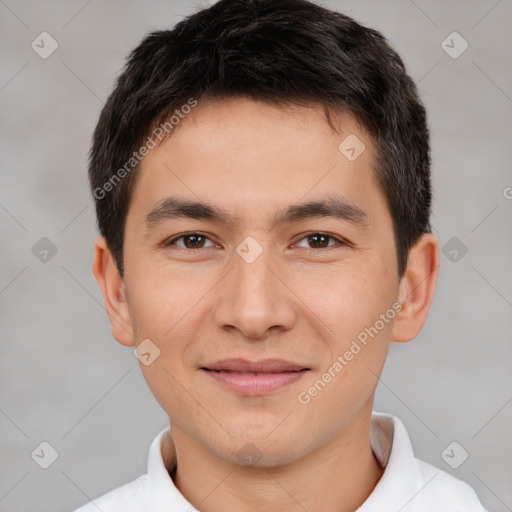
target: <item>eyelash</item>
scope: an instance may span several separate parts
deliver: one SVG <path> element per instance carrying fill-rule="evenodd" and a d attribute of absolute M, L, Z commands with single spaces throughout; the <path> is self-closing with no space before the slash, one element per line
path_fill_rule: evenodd
<path fill-rule="evenodd" d="M 314 231 L 307 233 L 300 239 L 296 243 L 315 235 L 319 235 L 327 237 L 338 242 L 338 246 L 351 246 L 350 242 L 325 232 Z M 200 232 L 188 232 L 180 235 L 171 239 L 166 240 L 163 244 L 164 247 L 167 247 L 171 245 L 174 245 L 176 241 L 189 236 L 198 235 L 202 237 L 215 243 L 206 235 Z M 311 250 L 324 250 L 330 248 L 336 247 L 336 245 L 328 246 L 320 249 L 308 247 Z M 178 246 L 182 249 L 188 251 L 195 251 L 203 249 L 203 248 L 190 249 L 186 247 Z"/>

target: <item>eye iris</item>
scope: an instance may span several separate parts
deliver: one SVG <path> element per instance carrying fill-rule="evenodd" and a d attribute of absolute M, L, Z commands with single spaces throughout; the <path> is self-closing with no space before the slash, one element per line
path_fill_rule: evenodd
<path fill-rule="evenodd" d="M 203 246 L 205 237 L 201 235 L 187 235 L 183 237 L 184 242 L 186 247 L 194 249 L 195 248 L 199 248 Z M 191 240 L 191 239 L 195 241 L 196 242 L 192 242 L 192 244 L 187 243 L 187 240 Z M 198 239 L 202 239 L 203 244 L 199 243 L 198 245 L 197 241 Z"/>
<path fill-rule="evenodd" d="M 320 238 L 327 243 L 325 244 L 322 242 L 314 242 L 312 243 L 313 247 L 317 248 L 321 247 L 319 248 L 327 247 L 328 245 L 329 236 L 321 234 L 314 234 L 309 236 L 308 237 L 308 242 L 311 246 L 311 240 Z"/>

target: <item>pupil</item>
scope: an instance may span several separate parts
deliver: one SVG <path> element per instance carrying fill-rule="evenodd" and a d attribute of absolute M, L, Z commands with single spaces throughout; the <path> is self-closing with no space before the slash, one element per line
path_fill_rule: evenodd
<path fill-rule="evenodd" d="M 201 238 L 204 238 L 200 235 L 189 235 L 185 237 L 186 242 L 188 240 L 189 242 L 192 238 L 193 242 L 191 243 L 186 243 L 187 248 L 197 248 L 197 240 Z"/>
<path fill-rule="evenodd" d="M 310 246 L 311 244 L 315 247 L 326 247 L 325 243 L 329 237 L 321 234 L 309 235 Z M 185 238 L 187 248 L 197 248 L 197 245 L 202 246 L 199 239 L 205 238 L 201 235 L 187 235 Z M 320 238 L 323 241 L 319 241 Z"/>
<path fill-rule="evenodd" d="M 328 238 L 324 235 L 320 234 L 316 234 L 314 235 L 310 235 L 310 241 L 314 239 L 322 238 L 324 241 Z M 321 243 L 323 242 L 317 243 L 319 242 L 313 242 L 313 246 L 318 247 L 318 246 L 325 247 L 325 244 Z"/>

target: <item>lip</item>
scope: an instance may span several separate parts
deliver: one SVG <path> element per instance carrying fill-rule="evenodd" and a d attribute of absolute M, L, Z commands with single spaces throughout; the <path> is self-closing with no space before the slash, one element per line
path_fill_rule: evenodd
<path fill-rule="evenodd" d="M 226 388 L 235 393 L 247 396 L 260 396 L 271 393 L 283 387 L 291 384 L 302 378 L 310 369 L 304 366 L 279 359 L 268 359 L 254 362 L 239 358 L 218 361 L 201 368 L 204 373 Z"/>

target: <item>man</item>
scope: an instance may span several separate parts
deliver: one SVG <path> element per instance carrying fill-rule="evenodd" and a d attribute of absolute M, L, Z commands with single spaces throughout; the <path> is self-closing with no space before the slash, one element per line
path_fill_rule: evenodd
<path fill-rule="evenodd" d="M 90 176 L 101 236 L 96 242 L 93 269 L 101 289 L 116 341 L 135 348 L 148 386 L 169 417 L 170 427 L 159 434 L 150 448 L 148 473 L 84 506 L 80 511 L 277 511 L 484 511 L 474 492 L 466 483 L 414 458 L 407 434 L 398 417 L 372 412 L 375 389 L 391 343 L 413 340 L 424 324 L 433 297 L 439 263 L 437 239 L 431 234 L 429 220 L 431 199 L 429 141 L 425 111 L 398 55 L 389 47 L 383 36 L 343 15 L 302 0 L 224 0 L 183 20 L 171 31 L 150 33 L 133 52 L 96 126 L 90 162 Z"/>

